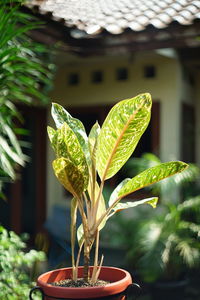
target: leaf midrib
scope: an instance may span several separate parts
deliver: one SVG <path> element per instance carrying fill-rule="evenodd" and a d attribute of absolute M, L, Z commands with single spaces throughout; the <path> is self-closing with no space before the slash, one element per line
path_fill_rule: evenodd
<path fill-rule="evenodd" d="M 162 180 L 170 177 L 175 175 L 176 174 L 180 173 L 188 167 L 186 165 L 185 169 L 183 169 L 179 171 L 169 175 L 158 180 L 156 180 L 149 184 L 150 183 L 141 186 L 137 188 L 132 191 L 122 195 L 117 194 L 119 195 L 117 196 L 119 196 L 117 200 L 120 199 L 120 200 L 124 197 L 125 197 L 130 194 L 135 192 L 140 189 L 144 188 L 148 186 L 158 182 Z M 143 173 L 141 173 L 139 174 L 134 177 L 133 178 L 133 179 L 139 175 Z M 131 183 L 129 182 L 128 182 L 127 185 Z M 120 194 L 120 191 L 119 192 Z"/>
<path fill-rule="evenodd" d="M 131 115 L 128 121 L 124 127 L 121 133 L 118 137 L 116 141 L 115 145 L 107 162 L 107 163 L 104 173 L 102 177 L 102 181 L 105 181 L 105 178 L 107 174 L 108 169 L 114 156 L 116 152 L 115 152 L 123 136 L 125 131 L 127 130 L 128 126 L 140 109 L 142 108 L 145 101 L 144 99 L 143 101 L 136 111 Z"/>

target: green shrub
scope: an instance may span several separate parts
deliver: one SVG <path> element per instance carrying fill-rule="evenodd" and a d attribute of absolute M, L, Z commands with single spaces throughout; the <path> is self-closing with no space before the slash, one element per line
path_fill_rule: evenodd
<path fill-rule="evenodd" d="M 22 300 L 28 299 L 29 290 L 33 285 L 33 271 L 36 263 L 45 259 L 45 255 L 44 252 L 34 250 L 26 251 L 26 245 L 24 239 L 27 237 L 25 236 L 21 238 L 13 232 L 9 232 L 0 225 L 0 300 Z"/>

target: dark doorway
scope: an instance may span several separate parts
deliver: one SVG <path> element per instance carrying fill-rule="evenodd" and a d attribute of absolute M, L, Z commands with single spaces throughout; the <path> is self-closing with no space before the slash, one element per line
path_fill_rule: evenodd
<path fill-rule="evenodd" d="M 6 189 L 7 201 L 3 205 L 3 217 L 1 212 L 0 215 L 3 225 L 17 233 L 26 232 L 33 235 L 40 231 L 45 220 L 46 206 L 46 109 L 37 107 L 32 107 L 24 106 L 22 107 L 18 107 L 24 119 L 23 128 L 27 129 L 29 133 L 21 139 L 28 145 L 24 149 L 24 153 L 29 157 L 29 161 L 24 168 L 20 168 L 18 178 L 15 183 L 9 184 Z"/>

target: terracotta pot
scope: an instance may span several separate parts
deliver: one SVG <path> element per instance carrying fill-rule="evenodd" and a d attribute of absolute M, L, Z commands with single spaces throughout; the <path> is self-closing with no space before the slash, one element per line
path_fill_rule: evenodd
<path fill-rule="evenodd" d="M 50 283 L 66 279 L 71 278 L 72 272 L 72 268 L 66 268 L 54 270 L 43 274 L 38 278 L 37 283 L 37 287 L 33 288 L 30 293 L 30 299 L 33 300 L 33 295 L 34 290 L 38 289 L 41 291 L 43 300 L 79 299 L 113 299 L 124 300 L 129 291 L 135 287 L 132 283 L 131 275 L 126 271 L 122 269 L 111 267 L 102 267 L 99 278 L 103 280 L 112 282 L 105 286 L 97 287 L 75 288 L 53 286 L 48 283 Z M 79 267 L 78 272 L 78 277 L 83 277 L 83 267 Z"/>

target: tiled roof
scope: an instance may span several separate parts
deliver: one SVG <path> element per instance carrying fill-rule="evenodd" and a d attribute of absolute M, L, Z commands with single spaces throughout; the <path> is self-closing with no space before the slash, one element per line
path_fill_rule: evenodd
<path fill-rule="evenodd" d="M 88 34 L 97 34 L 103 30 L 106 30 L 113 34 L 119 34 L 128 28 L 136 32 L 144 31 L 150 25 L 158 29 L 167 28 L 171 23 L 176 22 L 182 25 L 191 25 L 195 20 L 200 19 L 200 0 L 29 0 L 27 6 L 31 8 L 37 8 L 40 14 L 50 14 L 52 20 L 61 21 L 68 27 L 75 27 L 86 32 Z"/>

